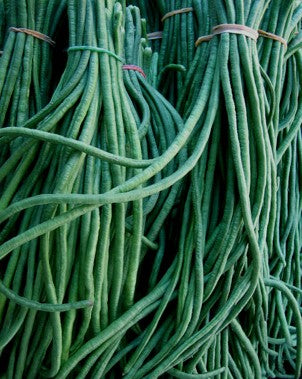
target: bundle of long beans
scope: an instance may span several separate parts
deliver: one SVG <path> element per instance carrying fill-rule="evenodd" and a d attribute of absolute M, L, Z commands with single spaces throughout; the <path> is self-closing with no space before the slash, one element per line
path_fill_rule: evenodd
<path fill-rule="evenodd" d="M 3 52 L 0 62 L 1 145 L 0 178 L 0 374 L 6 378 L 38 377 L 147 378 L 167 377 L 186 378 L 225 378 L 300 377 L 302 361 L 301 270 L 302 222 L 301 218 L 302 116 L 301 4 L 296 1 L 277 0 L 256 2 L 233 0 L 170 2 L 77 0 L 59 1 L 18 1 L 0 1 L 0 48 Z M 53 53 L 50 42 L 62 33 L 67 37 Z M 156 45 L 146 35 L 161 28 L 163 33 Z M 41 41 L 33 31 L 43 33 Z"/>
<path fill-rule="evenodd" d="M 39 111 L 49 100 L 50 92 L 54 83 L 49 82 L 54 79 L 52 75 L 53 55 L 54 42 L 52 39 L 56 31 L 60 17 L 66 6 L 66 1 L 35 2 L 31 1 L 25 6 L 23 1 L 17 1 L 13 4 L 10 2 L 1 2 L 0 8 L 1 10 L 1 50 L 3 50 L 1 61 L 0 88 L 1 92 L 1 101 L 0 106 L 1 110 L 0 123 L 1 127 L 11 125 L 21 125 L 31 116 Z M 33 34 L 28 33 L 29 29 L 41 33 L 40 38 L 36 38 Z M 6 30 L 2 32 L 4 25 Z"/>
<path fill-rule="evenodd" d="M 274 190 L 272 194 L 270 220 L 267 241 L 267 245 L 269 257 L 270 285 L 276 289 L 269 292 L 268 301 L 269 311 L 267 317 L 269 343 L 270 349 L 278 353 L 269 355 L 270 366 L 275 374 L 282 376 L 295 369 L 295 359 L 301 359 L 301 351 L 299 331 L 299 309 L 297 305 L 302 303 L 298 288 L 301 288 L 301 236 L 300 232 L 301 224 L 301 150 L 300 146 L 301 133 L 300 128 L 302 120 L 301 105 L 301 64 L 299 64 L 300 55 L 299 51 L 292 50 L 291 45 L 295 45 L 295 39 L 298 34 L 302 11 L 301 4 L 294 2 L 280 2 L 270 4 L 264 16 L 261 28 L 284 38 L 288 43 L 288 47 L 284 44 L 264 38 L 259 46 L 260 64 L 267 75 L 265 79 L 270 103 L 269 121 L 268 125 L 275 165 L 271 178 Z M 296 306 L 293 302 L 293 297 L 299 301 Z"/>
<path fill-rule="evenodd" d="M 27 209 L 22 214 L 13 207 L 13 215 L 5 225 L 1 234 L 3 259 L 13 250 L 13 255 L 5 261 L 2 289 L 2 357 L 9 355 L 7 370 L 9 377 L 36 376 L 43 365 L 51 365 L 47 375 L 54 376 L 66 359 L 82 345 L 87 338 L 98 334 L 133 304 L 139 264 L 144 255 L 142 243 L 156 249 L 155 239 L 176 197 L 179 185 L 153 196 L 143 203 L 140 187 L 153 174 L 141 179 L 141 184 L 134 185 L 138 192 L 133 203 L 125 204 L 127 197 L 121 200 L 112 197 L 109 203 L 120 203 L 115 205 L 104 205 L 99 211 L 92 194 L 107 192 L 140 173 L 142 167 L 148 167 L 157 156 L 169 146 L 183 125 L 180 117 L 171 105 L 133 71 L 122 71 L 122 61 L 128 64 L 141 64 L 148 69 L 149 50 L 141 47 L 139 27 L 141 22 L 134 8 L 127 9 L 125 46 L 126 54 L 124 60 L 123 31 L 123 11 L 118 1 L 114 6 L 91 2 L 81 3 L 70 1 L 68 7 L 70 43 L 67 65 L 49 103 L 21 127 L 7 127 L 2 129 L 2 142 L 7 144 L 10 138 L 20 137 L 15 142 L 16 146 L 2 166 L 2 177 L 6 179 L 1 198 L 4 222 L 10 212 L 9 203 L 21 203 L 23 198 L 40 193 L 88 194 L 88 201 L 92 198 L 93 205 L 85 204 L 84 197 L 79 201 L 85 205 L 76 207 L 66 205 L 64 200 L 50 204 L 47 198 L 41 201 L 45 207 Z M 164 175 L 168 175 L 176 168 L 172 164 L 165 169 L 164 165 L 157 170 L 156 182 Z M 124 333 L 117 339 L 115 334 L 110 347 L 110 357 L 119 346 Z M 63 315 L 55 311 L 85 307 L 83 312 L 70 311 Z M 11 171 L 25 159 L 28 169 Z M 184 153 L 173 163 L 177 166 L 184 161 Z M 19 294 L 23 282 L 24 296 Z M 37 310 L 55 312 L 48 315 Z M 143 237 L 144 229 L 151 238 Z M 76 302 L 79 297 L 89 301 Z M 102 353 L 98 351 L 93 363 Z M 106 21 L 105 12 L 111 16 Z M 126 87 L 122 85 L 124 74 Z M 42 145 L 35 140 L 46 141 Z M 84 372 L 92 366 L 83 367 Z M 7 302 L 7 297 L 14 302 Z"/>
<path fill-rule="evenodd" d="M 162 37 L 159 55 L 158 68 L 159 72 L 158 81 L 158 86 L 161 92 L 174 104 L 176 104 L 185 80 L 187 71 L 192 63 L 195 48 L 194 43 L 197 37 L 196 33 L 194 8 L 192 6 L 192 0 L 187 1 L 171 1 L 167 2 L 159 1 L 160 5 L 162 21 Z"/>
<path fill-rule="evenodd" d="M 292 84 L 287 87 L 286 105 L 281 105 L 281 88 L 276 83 L 276 71 L 280 82 L 284 76 L 284 47 L 282 43 L 270 39 L 259 42 L 260 64 L 255 48 L 256 44 L 246 39 L 252 51 L 244 51 L 243 36 L 230 35 L 230 60 L 226 51 L 215 53 L 202 44 L 196 54 L 178 108 L 185 117 L 189 116 L 203 79 L 208 56 L 219 55 L 222 85 L 225 96 L 225 105 L 230 127 L 230 135 L 225 135 L 225 126 L 221 119 L 225 112 L 222 100 L 222 110 L 218 113 L 214 135 L 205 151 L 198 166 L 193 169 L 189 193 L 185 207 L 187 214 L 193 213 L 197 203 L 202 205 L 189 227 L 181 214 L 184 231 L 180 246 L 186 246 L 186 256 L 188 260 L 187 279 L 182 279 L 181 284 L 188 289 L 194 268 L 204 281 L 204 303 L 200 307 L 205 307 L 205 330 L 208 326 L 213 306 L 213 317 L 219 310 L 217 303 L 227 296 L 220 293 L 224 283 L 230 282 L 229 294 L 236 291 L 231 286 L 232 282 L 238 284 L 238 279 L 232 279 L 238 265 L 239 258 L 244 259 L 248 245 L 254 246 L 258 263 L 258 273 L 254 278 L 255 294 L 242 313 L 235 302 L 237 317 L 232 320 L 230 329 L 223 329 L 223 339 L 230 347 L 223 364 L 229 364 L 231 371 L 236 378 L 242 371 L 245 377 L 260 377 L 261 373 L 270 376 L 281 376 L 293 370 L 298 378 L 301 368 L 301 317 L 299 313 L 299 293 L 301 286 L 301 237 L 300 233 L 301 215 L 300 195 L 301 181 L 300 159 L 295 152 L 292 160 L 286 160 L 287 171 L 279 173 L 279 180 L 286 180 L 285 186 L 276 186 L 280 156 L 294 137 L 299 138 L 301 121 L 298 109 L 300 84 L 294 87 L 293 102 L 289 106 L 288 99 L 293 88 Z M 232 8 L 228 1 L 225 8 L 217 5 L 215 24 L 243 24 L 256 29 L 261 28 L 290 40 L 301 17 L 301 6 L 294 2 L 272 2 L 266 11 L 267 4 L 252 7 L 245 6 L 244 11 L 236 1 Z M 234 171 L 241 202 L 240 207 L 244 214 L 237 213 L 237 223 L 245 220 L 245 227 L 253 240 L 249 244 L 240 225 L 237 230 L 239 242 L 228 227 L 232 225 L 232 219 L 228 219 L 228 224 L 219 224 L 219 215 L 223 223 L 231 216 L 230 197 L 222 198 L 226 188 L 231 188 L 230 193 L 234 197 L 237 190 L 225 174 Z M 204 343 L 186 369 L 192 372 L 202 361 L 202 367 L 219 368 L 221 351 L 217 350 L 222 338 L 219 333 L 208 346 Z M 275 122 L 279 128 L 279 110 L 290 106 L 289 115 L 283 116 L 282 129 L 287 127 L 290 132 L 279 148 L 271 124 Z M 273 81 L 263 62 L 264 50 L 267 59 L 271 59 Z M 244 357 L 239 343 L 246 345 L 248 341 L 252 343 L 249 347 L 250 356 Z M 201 35 L 208 35 L 212 25 L 202 24 Z M 285 255 L 287 261 L 286 276 L 282 279 L 280 261 L 285 264 Z M 195 228 L 196 222 L 199 226 L 196 232 L 195 242 L 190 233 Z M 194 10 L 208 8 L 196 1 Z M 236 167 L 229 162 L 225 168 L 220 162 L 227 162 L 231 157 Z M 210 297 L 213 303 L 208 305 L 208 298 L 216 289 L 216 297 Z M 227 206 L 225 214 L 219 210 L 225 202 Z M 285 332 L 288 348 L 280 337 Z M 278 27 L 269 29 L 267 21 Z M 202 259 L 198 262 L 198 243 Z M 283 221 L 276 223 L 276 213 Z M 187 291 L 180 304 L 189 296 Z M 279 210 L 275 205 L 279 195 Z M 202 302 L 200 291 L 196 298 Z M 247 221 L 254 214 L 254 222 Z M 299 69 L 294 69 L 295 75 L 299 75 Z M 234 50 L 237 42 L 239 54 Z M 231 149 L 226 145 L 229 137 Z M 232 238 L 227 242 L 226 237 L 231 234 Z M 288 286 L 295 292 L 289 294 Z M 241 76 L 247 83 L 240 83 Z M 236 252 L 232 257 L 232 245 Z M 295 255 L 295 263 L 290 263 Z M 244 168 L 247 176 L 244 181 Z M 263 23 L 259 25 L 264 13 Z M 227 39 L 227 34 L 220 37 Z M 253 320 L 251 328 L 249 321 Z"/>
<path fill-rule="evenodd" d="M 265 226 L 258 235 L 258 223 L 262 216 L 267 224 L 268 215 L 263 206 L 267 185 L 267 173 L 271 163 L 266 158 L 266 153 L 270 148 L 266 125 L 262 98 L 264 90 L 261 80 L 255 41 L 241 35 L 223 34 L 210 40 L 207 46 L 202 46 L 194 64 L 196 79 L 188 92 L 200 96 L 195 85 L 209 81 L 208 69 L 213 63 L 214 77 L 208 97 L 206 109 L 200 120 L 199 127 L 202 131 L 208 130 L 204 151 L 198 163 L 192 171 L 189 190 L 185 205 L 179 250 L 184 254 L 184 268 L 180 278 L 180 287 L 173 350 L 167 351 L 163 360 L 154 370 L 157 375 L 186 359 L 184 371 L 191 373 L 218 370 L 228 366 L 232 376 L 241 369 L 245 377 L 259 377 L 261 373 L 260 365 L 248 336 L 257 334 L 257 321 L 252 331 L 244 331 L 245 319 L 250 314 L 243 312 L 257 287 L 263 285 L 261 266 L 262 243 L 265 239 Z M 213 24 L 243 24 L 258 30 L 259 16 L 263 10 L 263 4 L 252 7 L 245 6 L 244 13 L 237 2 L 231 10 L 221 3 L 213 7 Z M 256 159 L 251 162 L 249 153 L 253 148 Z M 195 140 L 189 143 L 189 151 L 195 149 Z M 222 97 L 219 102 L 219 81 L 222 88 Z M 197 99 L 193 97 L 188 106 L 189 110 Z M 246 356 L 241 350 L 243 346 L 248 349 Z M 248 86 L 249 92 L 243 97 L 244 91 Z M 227 347 L 222 351 L 218 349 L 220 345 Z M 183 112 L 190 117 L 188 111 L 184 108 Z M 255 177 L 259 178 L 257 182 L 250 179 Z M 194 218 L 188 218 L 193 212 Z"/>

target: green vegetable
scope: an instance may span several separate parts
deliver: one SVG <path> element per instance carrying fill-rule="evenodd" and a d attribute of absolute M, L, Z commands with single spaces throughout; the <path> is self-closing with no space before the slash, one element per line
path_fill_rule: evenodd
<path fill-rule="evenodd" d="M 0 0 L 0 135 L 0 375 L 7 378 L 76 377 L 141 379 L 146 378 L 221 378 L 301 377 L 302 364 L 301 261 L 302 225 L 301 179 L 302 175 L 302 102 L 301 3 L 294 0 L 251 1 L 231 0 L 203 1 L 84 0 L 80 1 Z M 262 35 L 254 39 L 240 33 L 227 32 L 211 35 L 214 27 L 221 24 L 238 24 L 277 35 L 274 39 Z M 57 42 L 55 47 L 31 34 L 30 30 L 41 32 Z M 161 20 L 166 13 L 188 7 L 192 10 Z M 162 38 L 149 41 L 147 33 L 162 31 Z M 194 43 L 201 36 L 209 36 L 199 44 Z M 9 27 L 30 29 L 27 33 Z"/>

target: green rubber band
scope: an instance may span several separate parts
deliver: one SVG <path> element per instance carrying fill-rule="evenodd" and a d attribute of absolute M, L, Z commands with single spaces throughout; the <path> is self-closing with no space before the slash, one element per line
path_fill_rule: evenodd
<path fill-rule="evenodd" d="M 92 46 L 72 46 L 67 49 L 67 52 L 74 51 L 84 51 L 88 50 L 93 52 L 104 53 L 105 53 L 115 58 L 121 62 L 124 63 L 124 59 L 119 56 L 111 51 L 104 48 L 100 48 Z"/>

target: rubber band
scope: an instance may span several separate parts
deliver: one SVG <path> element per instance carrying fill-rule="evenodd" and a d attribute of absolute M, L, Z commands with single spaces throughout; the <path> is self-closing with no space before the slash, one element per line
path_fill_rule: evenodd
<path fill-rule="evenodd" d="M 100 48 L 93 46 L 72 46 L 67 49 L 67 52 L 74 51 L 86 51 L 86 50 L 99 53 L 105 53 L 115 58 L 119 61 L 123 63 L 124 62 L 123 58 L 122 58 L 113 52 L 104 48 Z"/>
<path fill-rule="evenodd" d="M 176 10 L 171 11 L 165 14 L 161 20 L 163 22 L 168 18 L 178 14 L 182 14 L 187 13 L 194 11 L 195 10 L 191 7 L 186 7 L 188 8 L 184 8 Z"/>
<path fill-rule="evenodd" d="M 123 65 L 122 68 L 124 70 L 131 70 L 139 72 L 144 78 L 146 78 L 146 74 L 144 72 L 142 68 L 136 65 L 132 65 L 128 64 L 130 65 Z"/>
<path fill-rule="evenodd" d="M 216 35 L 224 33 L 228 33 L 241 34 L 246 36 L 256 41 L 257 41 L 259 35 L 257 30 L 251 28 L 244 25 L 236 24 L 222 24 L 215 26 L 212 30 L 212 35 Z"/>
<path fill-rule="evenodd" d="M 203 42 L 207 42 L 211 40 L 213 36 L 224 33 L 229 33 L 242 34 L 253 39 L 253 40 L 257 41 L 258 37 L 260 36 L 274 40 L 279 42 L 287 48 L 287 41 L 283 38 L 279 36 L 272 33 L 261 30 L 256 30 L 248 27 L 244 25 L 234 24 L 220 24 L 222 25 L 215 26 L 212 30 L 212 34 L 199 37 L 196 41 L 195 44 L 196 47 Z"/>
<path fill-rule="evenodd" d="M 9 30 L 15 32 L 19 32 L 27 34 L 32 36 L 36 38 L 44 41 L 48 43 L 53 46 L 55 45 L 55 41 L 54 41 L 48 36 L 44 34 L 37 31 L 25 28 L 10 27 Z"/>
<path fill-rule="evenodd" d="M 200 45 L 203 42 L 207 42 L 211 40 L 213 36 L 212 33 L 211 35 L 207 35 L 199 37 L 196 41 L 195 44 L 196 47 Z"/>
<path fill-rule="evenodd" d="M 285 46 L 286 49 L 287 47 L 287 41 L 283 38 L 279 36 L 272 33 L 261 30 L 258 30 L 259 35 L 262 37 L 268 38 L 279 42 Z"/>
<path fill-rule="evenodd" d="M 163 32 L 162 31 L 158 31 L 156 32 L 148 33 L 147 36 L 148 40 L 152 40 L 161 39 L 163 35 Z"/>
<path fill-rule="evenodd" d="M 195 43 L 196 48 L 200 43 L 204 42 L 209 41 L 214 37 L 212 36 L 218 35 L 224 33 L 228 33 L 239 34 L 244 35 L 256 41 L 257 41 L 259 35 L 257 30 L 251 28 L 244 25 L 238 24 L 221 24 L 214 27 L 213 27 L 211 35 L 208 35 L 199 37 Z"/>

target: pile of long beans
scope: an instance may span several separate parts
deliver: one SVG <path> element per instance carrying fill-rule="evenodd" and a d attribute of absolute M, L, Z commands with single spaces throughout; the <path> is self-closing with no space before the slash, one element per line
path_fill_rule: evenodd
<path fill-rule="evenodd" d="M 140 0 L 51 0 L 0 0 L 0 323 L 0 378 L 36 378 L 44 376 L 59 378 L 203 378 L 300 378 L 302 373 L 302 288 L 301 284 L 302 210 L 302 49 L 302 5 L 296 0 L 247 1 L 233 0 L 144 1 Z M 215 35 L 215 27 L 222 24 L 245 25 L 252 33 L 225 31 Z"/>

